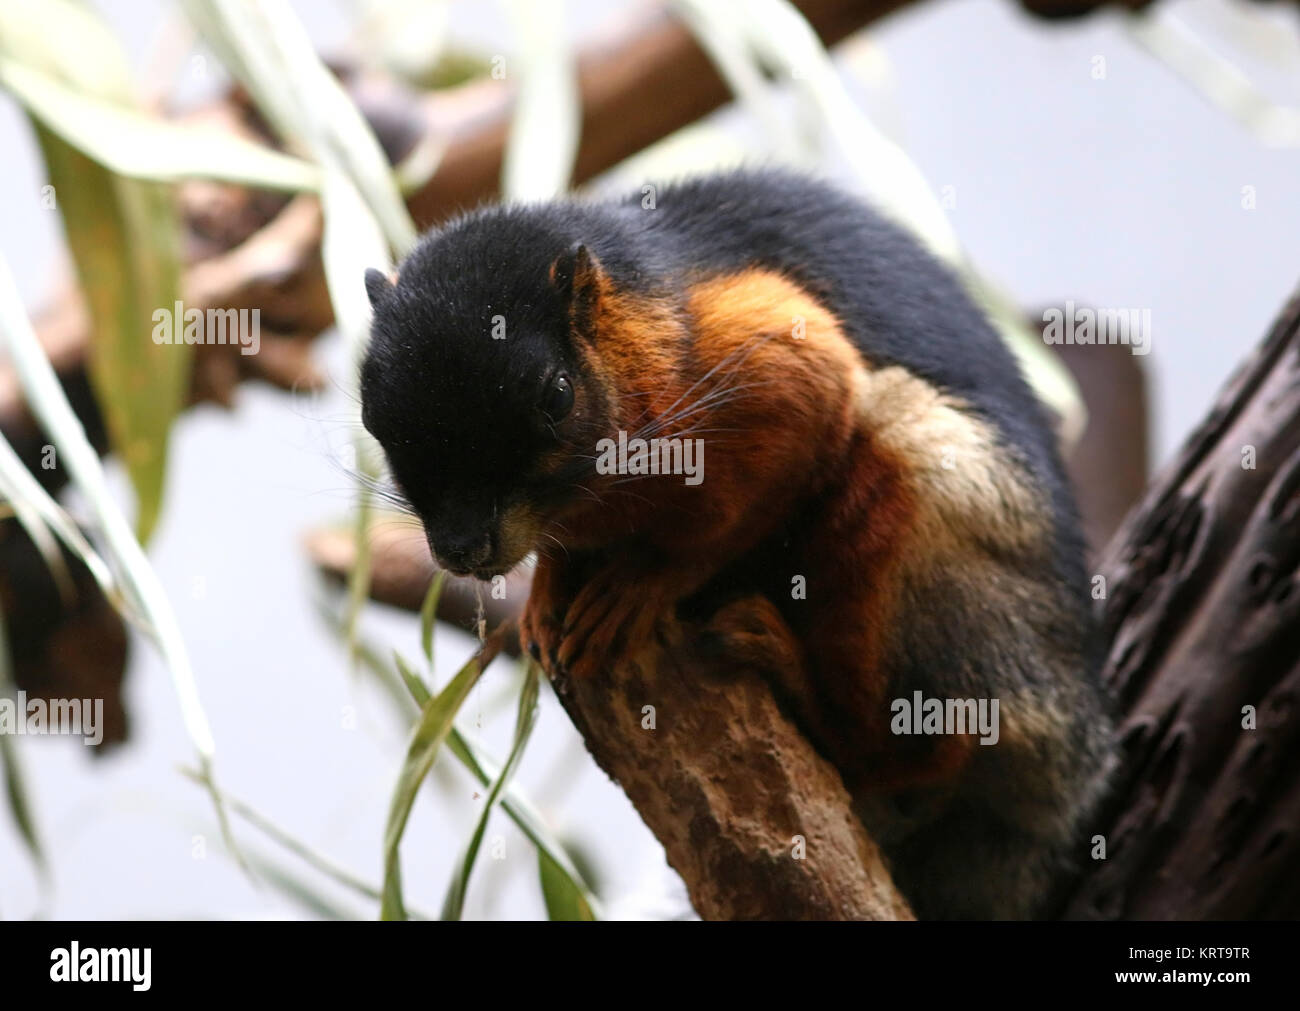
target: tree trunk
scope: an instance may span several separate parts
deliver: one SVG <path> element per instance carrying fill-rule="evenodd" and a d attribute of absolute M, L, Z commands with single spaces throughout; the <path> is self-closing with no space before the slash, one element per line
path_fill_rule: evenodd
<path fill-rule="evenodd" d="M 1213 409 L 1113 538 L 1098 571 L 1105 580 L 1105 599 L 1098 601 L 1110 650 L 1103 675 L 1119 706 L 1126 768 L 1106 816 L 1105 854 L 1078 885 L 1065 910 L 1071 917 L 1116 919 L 1292 918 L 1300 913 L 1300 710 L 1300 597 L 1295 580 L 1300 551 L 1300 294 L 1293 296 L 1261 346 L 1226 386 Z"/>

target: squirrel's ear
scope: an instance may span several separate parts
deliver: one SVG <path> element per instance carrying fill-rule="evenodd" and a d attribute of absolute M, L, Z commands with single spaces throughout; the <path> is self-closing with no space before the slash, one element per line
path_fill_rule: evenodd
<path fill-rule="evenodd" d="M 392 291 L 394 286 L 391 280 L 382 272 L 374 268 L 368 268 L 365 274 L 365 287 L 372 309 L 377 308 L 380 302 Z"/>
<path fill-rule="evenodd" d="M 575 316 L 581 316 L 593 306 L 601 288 L 604 276 L 603 269 L 595 256 L 584 243 L 578 242 L 557 258 L 550 267 L 550 279 L 557 291 L 576 311 Z"/>

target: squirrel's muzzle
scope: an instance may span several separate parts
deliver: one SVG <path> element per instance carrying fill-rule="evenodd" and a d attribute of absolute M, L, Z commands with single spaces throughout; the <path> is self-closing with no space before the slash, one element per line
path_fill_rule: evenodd
<path fill-rule="evenodd" d="M 436 538 L 428 536 L 430 548 L 435 558 L 442 567 L 457 575 L 471 575 L 487 566 L 493 555 L 493 546 L 491 533 L 487 531 L 476 531 L 471 533 L 441 534 Z"/>

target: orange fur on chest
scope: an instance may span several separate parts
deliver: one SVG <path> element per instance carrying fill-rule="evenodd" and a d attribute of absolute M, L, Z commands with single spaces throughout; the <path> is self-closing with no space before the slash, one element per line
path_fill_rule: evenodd
<path fill-rule="evenodd" d="M 829 462 L 842 453 L 853 428 L 853 371 L 858 359 L 834 316 L 790 280 L 769 271 L 756 270 L 706 279 L 688 288 L 678 306 L 608 291 L 600 296 L 594 344 L 606 383 L 617 393 L 617 426 L 633 436 L 699 440 L 704 460 L 703 483 L 693 488 L 671 475 L 634 483 L 643 506 L 637 518 L 637 527 L 688 541 L 691 550 L 734 548 L 738 523 L 760 526 L 763 518 L 776 516 L 813 482 L 820 481 Z"/>

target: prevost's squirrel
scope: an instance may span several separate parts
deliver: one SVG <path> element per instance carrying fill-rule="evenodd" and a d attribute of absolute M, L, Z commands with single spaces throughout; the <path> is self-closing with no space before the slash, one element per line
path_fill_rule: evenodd
<path fill-rule="evenodd" d="M 921 918 L 1017 918 L 1040 914 L 1051 882 L 1088 858 L 1087 818 L 1103 790 L 1114 747 L 1097 673 L 1080 527 L 1049 420 L 1006 347 L 954 277 L 911 238 L 860 201 L 817 179 L 761 169 L 668 185 L 653 200 L 569 201 L 479 208 L 424 236 L 392 279 L 373 269 L 365 277 L 375 321 L 361 376 L 363 423 L 384 448 L 393 477 L 445 569 L 491 579 L 536 552 L 537 566 L 520 634 L 551 674 L 591 679 L 674 612 L 703 620 L 715 645 L 763 669 L 803 732 L 838 769 L 864 823 L 888 856 L 896 883 Z M 701 481 L 610 462 L 610 446 L 699 439 Z M 953 715 L 989 713 L 996 702 L 996 734 L 950 725 Z"/>

